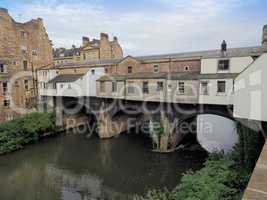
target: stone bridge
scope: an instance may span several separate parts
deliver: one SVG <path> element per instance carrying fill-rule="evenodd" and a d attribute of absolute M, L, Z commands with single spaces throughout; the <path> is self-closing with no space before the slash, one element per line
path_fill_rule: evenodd
<path fill-rule="evenodd" d="M 138 133 L 140 129 L 145 130 L 148 135 L 150 132 L 151 125 L 157 125 L 156 129 L 161 132 L 153 136 L 149 135 L 159 151 L 164 152 L 174 150 L 184 137 L 185 133 L 184 126 L 181 130 L 181 124 L 186 121 L 190 122 L 200 114 L 213 114 L 233 119 L 232 111 L 232 107 L 215 105 L 178 104 L 157 102 L 132 101 L 113 99 L 109 99 L 89 97 L 78 98 L 68 97 L 63 97 L 55 99 L 57 118 L 57 125 L 67 129 L 90 123 L 94 119 L 98 126 L 98 136 L 103 139 L 110 138 L 129 131 L 133 129 Z"/>

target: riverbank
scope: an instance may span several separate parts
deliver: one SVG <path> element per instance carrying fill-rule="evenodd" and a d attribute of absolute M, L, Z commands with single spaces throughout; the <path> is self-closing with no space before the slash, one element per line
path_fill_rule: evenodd
<path fill-rule="evenodd" d="M 184 200 L 188 199 L 201 200 L 241 200 L 254 168 L 264 143 L 262 135 L 239 124 L 238 123 L 239 143 L 235 148 L 232 153 L 226 155 L 222 153 L 218 154 L 211 154 L 201 170 L 194 173 L 190 172 L 190 171 L 183 175 L 180 184 L 175 187 L 171 192 L 166 189 L 160 191 L 156 190 L 151 190 L 144 196 L 135 196 L 133 200 L 178 200 L 182 199 Z"/>
<path fill-rule="evenodd" d="M 31 113 L 21 118 L 12 120 L 4 123 L 0 124 L 0 155 L 10 153 L 18 150 L 24 148 L 25 145 L 38 142 L 41 138 L 49 136 L 57 133 L 56 129 L 55 120 L 55 113 Z"/>

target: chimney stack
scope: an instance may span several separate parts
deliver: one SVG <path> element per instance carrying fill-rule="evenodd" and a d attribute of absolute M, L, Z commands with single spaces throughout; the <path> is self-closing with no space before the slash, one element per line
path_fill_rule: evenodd
<path fill-rule="evenodd" d="M 104 33 L 101 33 L 100 36 L 101 40 L 109 40 L 109 38 L 108 34 Z"/>
<path fill-rule="evenodd" d="M 83 38 L 82 36 L 82 44 L 83 46 L 87 46 L 90 42 L 90 39 L 89 38 L 84 36 Z"/>
<path fill-rule="evenodd" d="M 115 35 L 113 39 L 116 43 L 118 40 L 118 39 Z"/>
<path fill-rule="evenodd" d="M 267 24 L 265 25 L 264 25 L 263 29 L 262 42 L 262 46 L 267 47 Z"/>

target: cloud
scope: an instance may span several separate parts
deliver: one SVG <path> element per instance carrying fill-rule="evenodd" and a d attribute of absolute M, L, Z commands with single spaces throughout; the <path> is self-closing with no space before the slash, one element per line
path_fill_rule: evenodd
<path fill-rule="evenodd" d="M 20 13 L 24 13 L 20 17 L 21 20 L 29 20 L 30 18 L 43 17 L 49 35 L 56 47 L 62 46 L 69 47 L 73 44 L 80 45 L 82 36 L 99 37 L 99 32 L 105 32 L 118 36 L 126 53 L 134 55 L 152 54 L 176 52 L 215 48 L 219 46 L 221 40 L 225 39 L 229 41 L 231 45 L 239 46 L 248 45 L 254 45 L 260 41 L 261 27 L 259 23 L 232 15 L 245 3 L 241 4 L 239 0 L 226 0 L 222 1 L 216 0 L 156 0 L 161 7 L 154 10 L 142 10 L 124 11 L 116 12 L 116 8 L 106 8 L 103 2 L 97 0 L 83 3 L 79 3 L 70 1 L 63 3 L 56 1 L 47 0 L 41 3 L 26 4 L 13 11 L 16 17 Z M 247 27 L 251 27 L 248 34 Z M 30 12 L 22 12 L 27 9 Z"/>

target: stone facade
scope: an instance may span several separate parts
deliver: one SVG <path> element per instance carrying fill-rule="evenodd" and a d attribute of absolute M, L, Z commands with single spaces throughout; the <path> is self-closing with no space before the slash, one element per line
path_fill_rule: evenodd
<path fill-rule="evenodd" d="M 0 7 L 0 80 L 1 84 L 0 103 L 0 108 L 1 112 L 0 117 L 0 121 L 3 121 L 7 119 L 11 119 L 20 115 L 17 111 L 19 111 L 21 107 L 24 111 L 33 107 L 36 101 L 35 97 L 37 96 L 35 71 L 40 68 L 47 65 L 52 64 L 53 60 L 52 55 L 52 46 L 45 29 L 42 19 L 38 18 L 25 23 L 18 23 L 11 17 L 6 9 Z M 16 108 L 15 110 L 10 108 L 11 106 Z M 16 76 L 20 76 L 17 79 Z"/>

